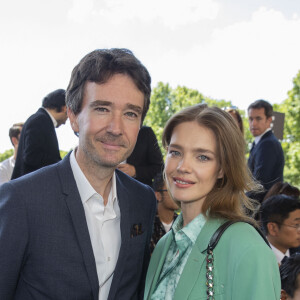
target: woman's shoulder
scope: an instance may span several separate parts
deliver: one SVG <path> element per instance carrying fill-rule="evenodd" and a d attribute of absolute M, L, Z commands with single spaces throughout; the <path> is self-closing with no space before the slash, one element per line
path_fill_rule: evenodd
<path fill-rule="evenodd" d="M 252 225 L 248 223 L 244 222 L 236 222 L 227 228 L 220 240 L 220 244 L 234 245 L 234 248 L 238 250 L 248 250 L 251 248 L 255 248 L 260 251 L 268 251 L 266 252 L 272 251 L 268 245 L 257 229 Z"/>

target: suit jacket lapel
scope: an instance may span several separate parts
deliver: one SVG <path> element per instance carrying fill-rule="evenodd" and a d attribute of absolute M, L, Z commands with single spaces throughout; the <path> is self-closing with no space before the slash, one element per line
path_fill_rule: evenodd
<path fill-rule="evenodd" d="M 97 273 L 95 260 L 89 233 L 87 225 L 86 220 L 84 209 L 71 168 L 69 158 L 70 154 L 68 154 L 61 163 L 58 164 L 58 171 L 60 179 L 62 186 L 62 191 L 65 196 L 65 200 L 70 213 L 75 232 L 77 237 L 79 246 L 80 246 L 83 258 L 92 289 L 94 300 L 98 299 L 99 287 L 98 277 Z"/>
<path fill-rule="evenodd" d="M 130 235 L 130 220 L 132 219 L 130 216 L 131 211 L 129 205 L 130 201 L 129 200 L 130 194 L 129 196 L 128 191 L 120 180 L 116 170 L 116 177 L 117 197 L 120 209 L 121 215 L 120 223 L 121 237 L 121 245 L 117 262 L 114 273 L 109 295 L 109 299 L 114 299 L 117 290 L 120 283 L 119 282 L 125 269 L 126 259 L 128 249 L 125 241 Z"/>
<path fill-rule="evenodd" d="M 170 231 L 157 247 L 161 247 L 159 248 L 163 250 L 162 251 L 158 251 L 158 256 L 154 253 L 151 258 L 151 263 L 148 270 L 147 279 L 148 284 L 146 285 L 145 290 L 145 299 L 150 299 L 149 296 L 150 294 L 151 296 L 156 286 L 167 254 L 172 240 L 173 239 L 172 232 Z"/>
<path fill-rule="evenodd" d="M 224 221 L 216 219 L 209 219 L 205 224 L 198 237 L 190 255 L 187 261 L 177 286 L 174 296 L 174 300 L 182 300 L 187 299 L 189 295 L 197 281 L 201 270 L 206 268 L 206 250 L 211 237 L 217 229 Z M 205 276 L 202 280 L 206 280 Z"/>

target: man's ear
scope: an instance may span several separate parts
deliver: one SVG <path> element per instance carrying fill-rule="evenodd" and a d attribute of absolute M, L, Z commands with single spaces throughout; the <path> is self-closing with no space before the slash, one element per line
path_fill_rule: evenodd
<path fill-rule="evenodd" d="M 162 202 L 162 196 L 160 192 L 155 191 L 155 195 L 157 200 L 157 202 Z"/>
<path fill-rule="evenodd" d="M 280 300 L 287 300 L 288 299 L 288 295 L 285 290 L 281 289 L 281 295 Z"/>
<path fill-rule="evenodd" d="M 67 109 L 67 114 L 70 121 L 71 126 L 74 132 L 79 132 L 79 129 L 77 121 L 77 116 L 73 113 L 69 107 Z"/>
<path fill-rule="evenodd" d="M 19 142 L 19 141 L 16 137 L 12 137 L 11 140 L 15 148 L 18 144 Z"/>
<path fill-rule="evenodd" d="M 267 225 L 268 233 L 272 236 L 277 236 L 279 229 L 277 224 L 273 222 L 271 222 L 267 223 Z"/>

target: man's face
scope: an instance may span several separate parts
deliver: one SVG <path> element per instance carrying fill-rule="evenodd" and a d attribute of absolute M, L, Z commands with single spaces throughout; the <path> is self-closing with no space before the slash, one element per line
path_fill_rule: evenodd
<path fill-rule="evenodd" d="M 166 210 L 170 210 L 174 211 L 179 209 L 178 205 L 177 205 L 171 197 L 168 191 L 167 190 L 166 184 L 164 184 L 163 189 L 160 193 L 161 193 L 160 201 L 159 201 L 162 207 L 163 206 Z"/>
<path fill-rule="evenodd" d="M 98 166 L 108 168 L 115 168 L 118 164 L 126 159 L 130 155 L 134 148 L 141 123 L 141 119 L 144 102 L 144 95 L 136 86 L 133 81 L 129 76 L 121 74 L 115 74 L 106 83 L 100 84 L 89 82 L 86 83 L 81 112 L 75 116 L 69 109 L 68 113 L 73 131 L 79 132 L 79 144 L 76 155 L 78 163 L 87 167 Z"/>
<path fill-rule="evenodd" d="M 300 229 L 295 227 L 299 226 L 300 222 L 300 209 L 297 209 L 289 214 L 289 217 L 283 221 L 283 224 L 277 225 L 276 240 L 276 244 L 278 245 L 273 245 L 280 250 L 285 251 L 290 248 L 295 248 L 300 246 Z"/>
<path fill-rule="evenodd" d="M 250 130 L 252 134 L 254 137 L 258 136 L 262 134 L 269 128 L 272 121 L 272 117 L 267 118 L 265 114 L 265 110 L 264 108 L 261 108 L 257 109 L 249 109 L 248 113 L 248 117 Z"/>
<path fill-rule="evenodd" d="M 56 128 L 58 128 L 60 125 L 65 124 L 68 118 L 67 114 L 67 110 L 66 106 L 63 106 L 61 112 L 57 113 L 56 114 L 56 118 L 57 124 Z"/>

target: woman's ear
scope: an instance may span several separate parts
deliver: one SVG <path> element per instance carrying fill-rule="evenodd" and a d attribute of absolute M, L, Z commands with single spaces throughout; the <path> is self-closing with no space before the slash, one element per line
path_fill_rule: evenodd
<path fill-rule="evenodd" d="M 221 168 L 218 173 L 218 174 L 217 178 L 220 179 L 224 177 L 224 174 L 222 168 Z"/>

